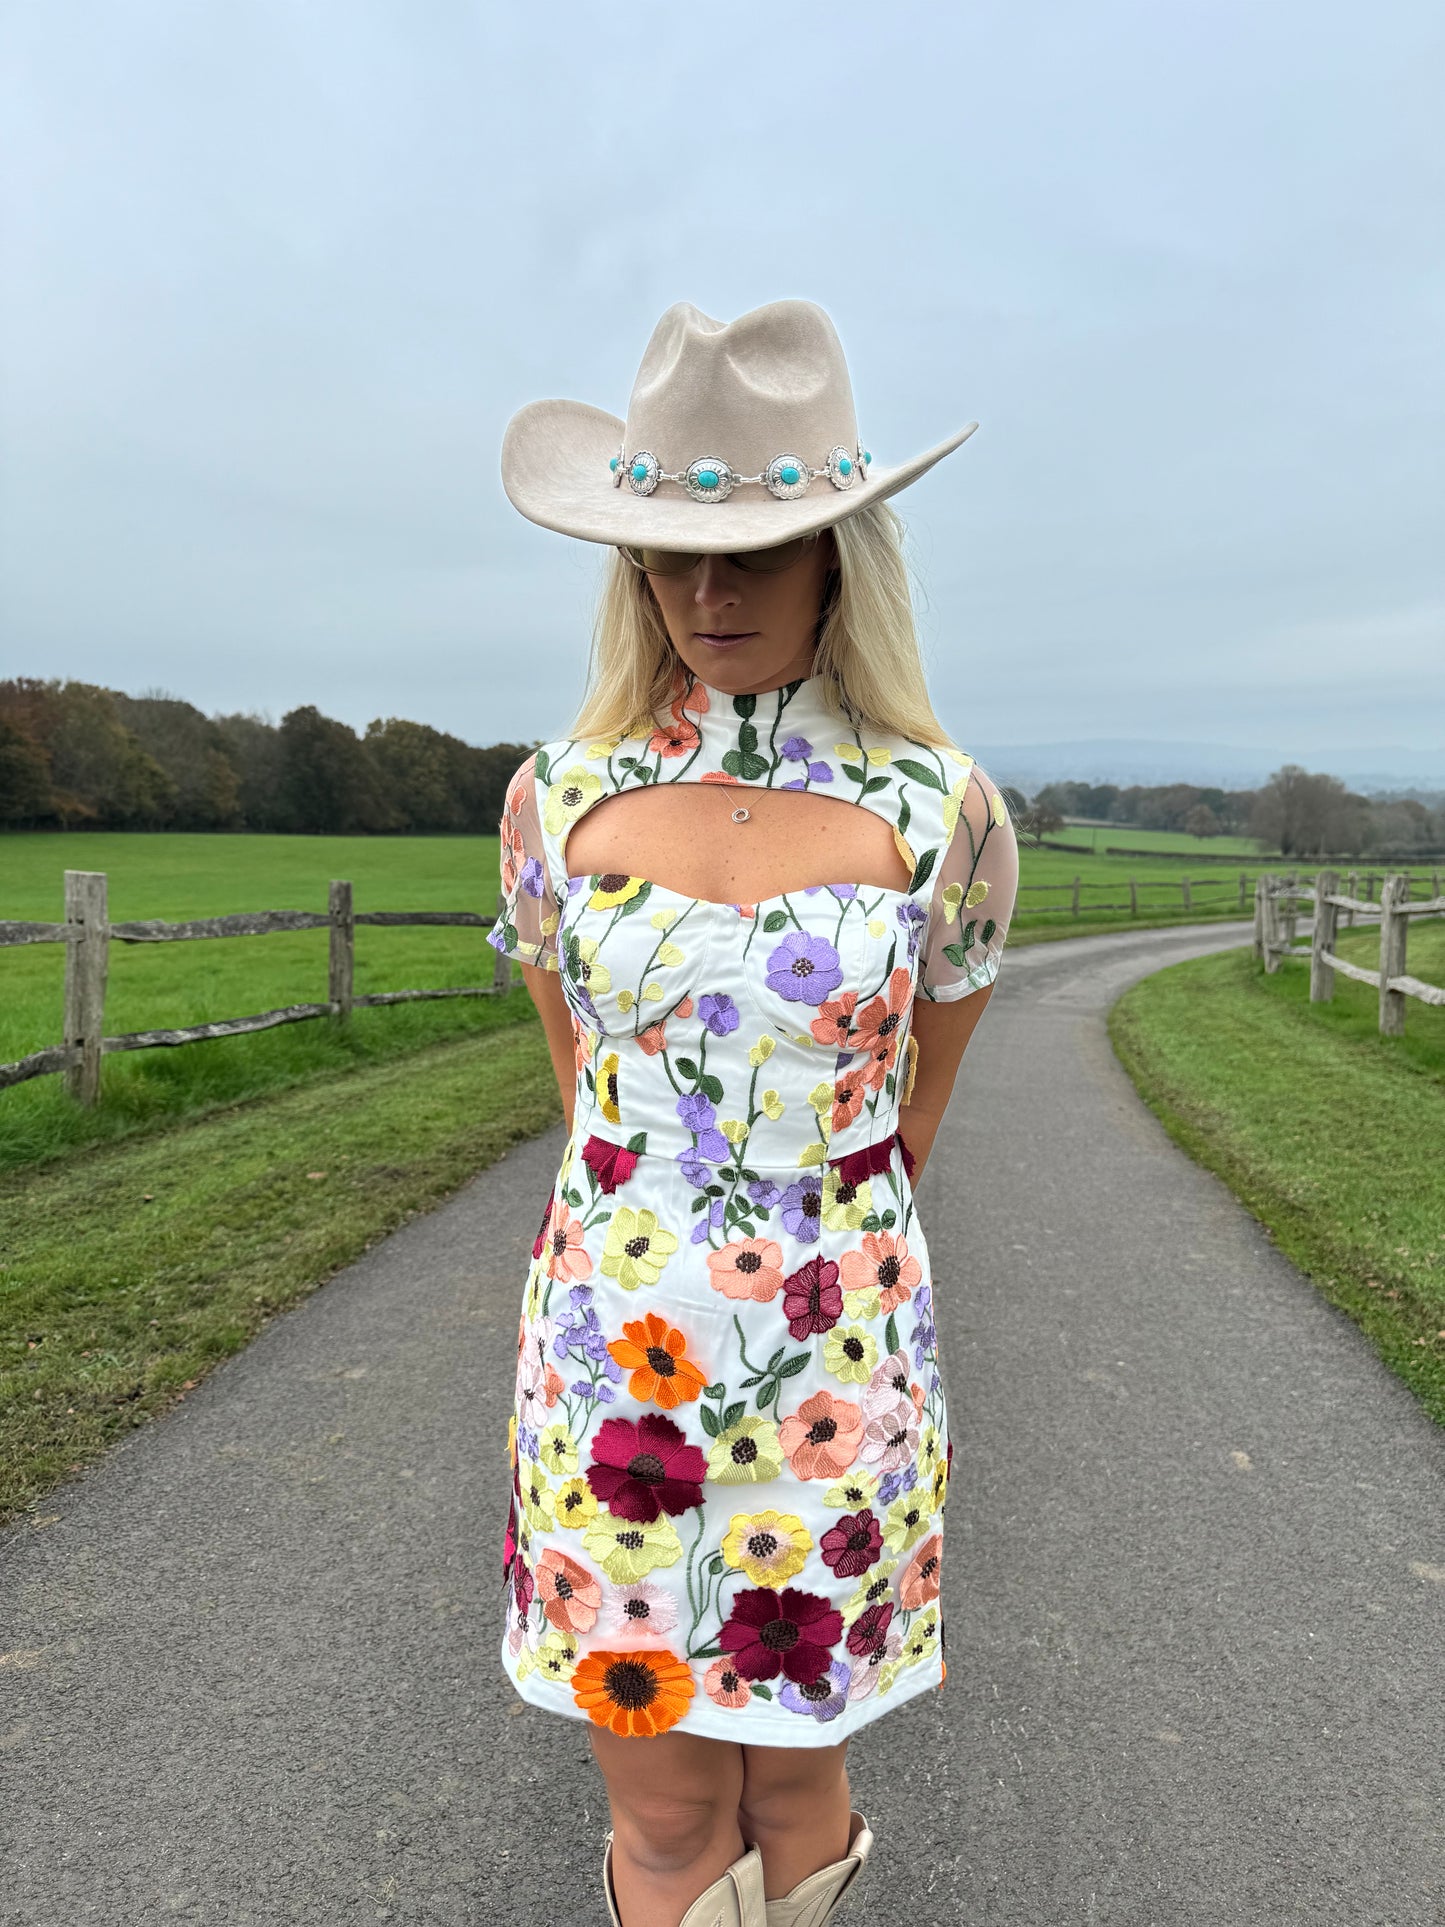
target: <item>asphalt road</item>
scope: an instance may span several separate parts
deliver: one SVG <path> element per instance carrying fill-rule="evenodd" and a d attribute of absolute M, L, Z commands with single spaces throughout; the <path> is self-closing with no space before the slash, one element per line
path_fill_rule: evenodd
<path fill-rule="evenodd" d="M 878 1835 L 866 1883 L 846 1918 L 875 1927 L 1278 1927 L 1417 1927 L 1445 1922 L 1445 1437 L 1223 1187 L 1173 1147 L 1110 1054 L 1103 1011 L 1124 986 L 1165 963 L 1248 940 L 1236 924 L 1106 936 L 1009 952 L 918 1197 L 934 1260 L 956 1453 L 948 1516 L 948 1685 L 869 1728 L 853 1746 L 854 1794 Z M 340 1274 L 191 1394 L 0 1541 L 0 1921 L 33 1927 L 202 1921 L 244 1927 L 399 1921 L 438 1927 L 601 1927 L 597 1866 L 606 1811 L 582 1727 L 521 1704 L 496 1663 L 506 1430 L 521 1283 L 563 1137 L 560 1127 L 512 1154 Z"/>

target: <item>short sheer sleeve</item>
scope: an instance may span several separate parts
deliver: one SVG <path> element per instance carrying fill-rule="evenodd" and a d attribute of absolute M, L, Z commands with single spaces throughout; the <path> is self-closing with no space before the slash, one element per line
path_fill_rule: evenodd
<path fill-rule="evenodd" d="M 504 905 L 486 940 L 503 954 L 542 969 L 557 970 L 557 937 L 560 910 L 547 869 L 536 792 L 535 755 L 528 757 L 511 779 L 500 823 L 500 879 Z"/>
<path fill-rule="evenodd" d="M 928 1001 L 955 1001 L 992 983 L 997 975 L 1018 889 L 1019 860 L 1016 834 L 1003 794 L 979 766 L 972 765 L 956 824 L 936 875 L 930 913 L 924 933 L 917 996 Z"/>

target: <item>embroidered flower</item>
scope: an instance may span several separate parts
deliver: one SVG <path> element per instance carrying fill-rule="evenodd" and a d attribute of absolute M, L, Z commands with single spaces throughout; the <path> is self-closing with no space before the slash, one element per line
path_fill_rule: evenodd
<path fill-rule="evenodd" d="M 843 973 L 839 951 L 825 938 L 810 931 L 794 931 L 788 933 L 768 957 L 766 981 L 769 989 L 784 999 L 818 1005 L 839 987 Z"/>
<path fill-rule="evenodd" d="M 670 1633 L 677 1625 L 677 1607 L 672 1595 L 661 1587 L 642 1580 L 620 1587 L 607 1589 L 601 1610 L 600 1627 L 609 1635 L 622 1634 L 630 1637 Z"/>
<path fill-rule="evenodd" d="M 941 1534 L 933 1533 L 919 1544 L 899 1580 L 899 1601 L 904 1610 L 911 1612 L 939 1596 L 940 1583 Z"/>
<path fill-rule="evenodd" d="M 922 1280 L 922 1265 L 910 1254 L 906 1237 L 884 1231 L 864 1233 L 861 1249 L 843 1253 L 841 1260 L 845 1285 L 849 1290 L 862 1291 L 874 1286 L 879 1287 L 882 1310 L 890 1313 L 910 1297 L 913 1287 Z"/>
<path fill-rule="evenodd" d="M 535 1572 L 536 1590 L 544 1615 L 551 1624 L 574 1633 L 587 1633 L 596 1621 L 601 1598 L 601 1584 L 583 1567 L 560 1550 L 549 1548 L 542 1553 Z"/>
<path fill-rule="evenodd" d="M 840 1660 L 831 1663 L 827 1672 L 814 1681 L 799 1685 L 790 1680 L 779 1692 L 779 1701 L 789 1711 L 812 1716 L 821 1723 L 826 1723 L 836 1718 L 847 1707 L 852 1676 L 849 1665 Z"/>
<path fill-rule="evenodd" d="M 665 1410 L 673 1410 L 681 1403 L 698 1399 L 708 1376 L 684 1355 L 687 1343 L 683 1333 L 655 1313 L 648 1313 L 644 1320 L 623 1324 L 624 1338 L 610 1342 L 608 1349 L 617 1363 L 632 1374 L 628 1388 L 631 1396 L 641 1403 L 654 1402 Z"/>
<path fill-rule="evenodd" d="M 695 1690 L 688 1664 L 666 1650 L 629 1652 L 593 1651 L 578 1662 L 572 1680 L 574 1699 L 592 1721 L 621 1737 L 655 1736 L 672 1728 L 685 1714 Z"/>
<path fill-rule="evenodd" d="M 797 1515 L 767 1511 L 753 1515 L 735 1515 L 722 1543 L 722 1555 L 729 1565 L 744 1572 L 756 1587 L 775 1587 L 802 1571 L 814 1542 Z"/>
<path fill-rule="evenodd" d="M 542 819 L 545 829 L 554 835 L 559 835 L 601 796 L 604 787 L 600 778 L 580 763 L 571 766 L 548 786 L 542 812 Z"/>
<path fill-rule="evenodd" d="M 635 1290 L 641 1285 L 655 1285 L 668 1257 L 678 1249 L 678 1237 L 661 1227 L 654 1211 L 623 1206 L 615 1210 L 607 1226 L 601 1268 L 604 1274 L 616 1278 L 624 1289 Z"/>
<path fill-rule="evenodd" d="M 713 1289 L 732 1299 L 769 1302 L 784 1285 L 781 1248 L 774 1240 L 763 1237 L 750 1237 L 732 1242 L 707 1254 L 706 1260 Z"/>
<path fill-rule="evenodd" d="M 594 1175 L 599 1190 L 610 1194 L 633 1174 L 638 1161 L 638 1154 L 622 1145 L 613 1143 L 595 1135 L 589 1135 L 582 1149 L 583 1161 Z"/>
<path fill-rule="evenodd" d="M 748 1680 L 773 1680 L 780 1672 L 796 1683 L 810 1683 L 828 1671 L 831 1649 L 842 1633 L 841 1615 L 821 1596 L 786 1587 L 781 1593 L 768 1588 L 736 1593 L 731 1600 L 731 1615 L 721 1629 L 718 1643 L 732 1656 L 737 1671 Z"/>
<path fill-rule="evenodd" d="M 824 1389 L 803 1402 L 796 1413 L 782 1420 L 779 1439 L 795 1476 L 804 1479 L 836 1479 L 856 1460 L 863 1429 L 863 1416 L 859 1407 L 836 1398 Z"/>
<path fill-rule="evenodd" d="M 824 1348 L 824 1366 L 829 1373 L 847 1383 L 862 1384 L 867 1382 L 878 1357 L 877 1341 L 858 1324 L 831 1330 Z"/>
<path fill-rule="evenodd" d="M 706 1475 L 706 1461 L 700 1449 L 688 1443 L 678 1425 L 659 1414 L 648 1413 L 636 1422 L 613 1416 L 600 1423 L 591 1441 L 593 1463 L 586 1474 L 595 1497 L 618 1518 L 642 1524 L 656 1519 L 662 1511 L 676 1515 L 702 1504 L 701 1482 Z"/>
<path fill-rule="evenodd" d="M 752 1696 L 750 1687 L 729 1659 L 720 1658 L 709 1667 L 704 1679 L 705 1690 L 717 1705 L 734 1710 L 748 1704 Z"/>
<path fill-rule="evenodd" d="M 776 1425 L 762 1417 L 744 1417 L 718 1434 L 708 1452 L 708 1479 L 715 1483 L 732 1484 L 767 1482 L 782 1476 L 783 1456 Z"/>
<path fill-rule="evenodd" d="M 883 1545 L 881 1528 L 872 1511 L 867 1508 L 857 1514 L 843 1517 L 823 1535 L 819 1548 L 825 1563 L 839 1578 L 855 1578 L 870 1569 L 881 1558 Z"/>
<path fill-rule="evenodd" d="M 793 1340 L 800 1341 L 830 1331 L 842 1315 L 843 1303 L 838 1264 L 817 1253 L 786 1280 L 783 1310 Z"/>
<path fill-rule="evenodd" d="M 815 1173 L 810 1173 L 789 1185 L 781 1195 L 780 1212 L 784 1227 L 799 1243 L 816 1242 L 818 1238 L 822 1200 L 822 1179 Z"/>
<path fill-rule="evenodd" d="M 582 1542 L 584 1549 L 613 1582 L 624 1584 L 640 1579 L 658 1567 L 674 1565 L 682 1556 L 682 1544 L 676 1529 L 666 1516 L 634 1523 L 599 1510 L 585 1528 Z"/>

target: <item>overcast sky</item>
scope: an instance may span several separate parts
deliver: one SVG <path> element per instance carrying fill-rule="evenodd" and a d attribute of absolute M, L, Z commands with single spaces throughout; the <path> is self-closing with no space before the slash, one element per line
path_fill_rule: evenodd
<path fill-rule="evenodd" d="M 1445 777 L 1445 429 L 1442 384 L 1445 15 L 1429 0 L 962 4 L 459 4 L 457 0 L 77 0 L 7 3 L 0 17 L 4 251 L 0 320 L 0 674 L 66 676 L 272 716 L 309 702 L 352 724 L 407 715 L 481 743 L 560 734 L 580 693 L 600 549 L 534 528 L 501 493 L 497 453 L 508 416 L 534 397 L 573 396 L 622 415 L 645 342 L 662 310 L 682 298 L 723 319 L 784 295 L 821 302 L 848 353 L 863 437 L 880 463 L 905 459 L 977 417 L 980 432 L 900 497 L 921 561 L 924 643 L 937 707 L 962 746 L 1087 737 L 1207 738 L 1304 758 L 1362 742 L 1431 751 Z"/>

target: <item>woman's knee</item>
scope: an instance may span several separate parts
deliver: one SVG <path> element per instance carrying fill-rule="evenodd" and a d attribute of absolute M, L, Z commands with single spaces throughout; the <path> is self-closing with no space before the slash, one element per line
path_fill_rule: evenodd
<path fill-rule="evenodd" d="M 659 1872 L 685 1867 L 706 1855 L 718 1838 L 736 1829 L 743 1779 L 741 1747 L 693 1740 L 684 1746 L 670 1747 L 655 1739 L 614 1740 L 593 1746 L 606 1780 L 614 1830 L 619 1843 L 633 1862 Z"/>
<path fill-rule="evenodd" d="M 761 1830 L 786 1828 L 793 1824 L 800 1809 L 835 1798 L 840 1784 L 846 1782 L 846 1742 L 826 1749 L 743 1748 L 743 1784 L 738 1808 L 752 1829 Z"/>

